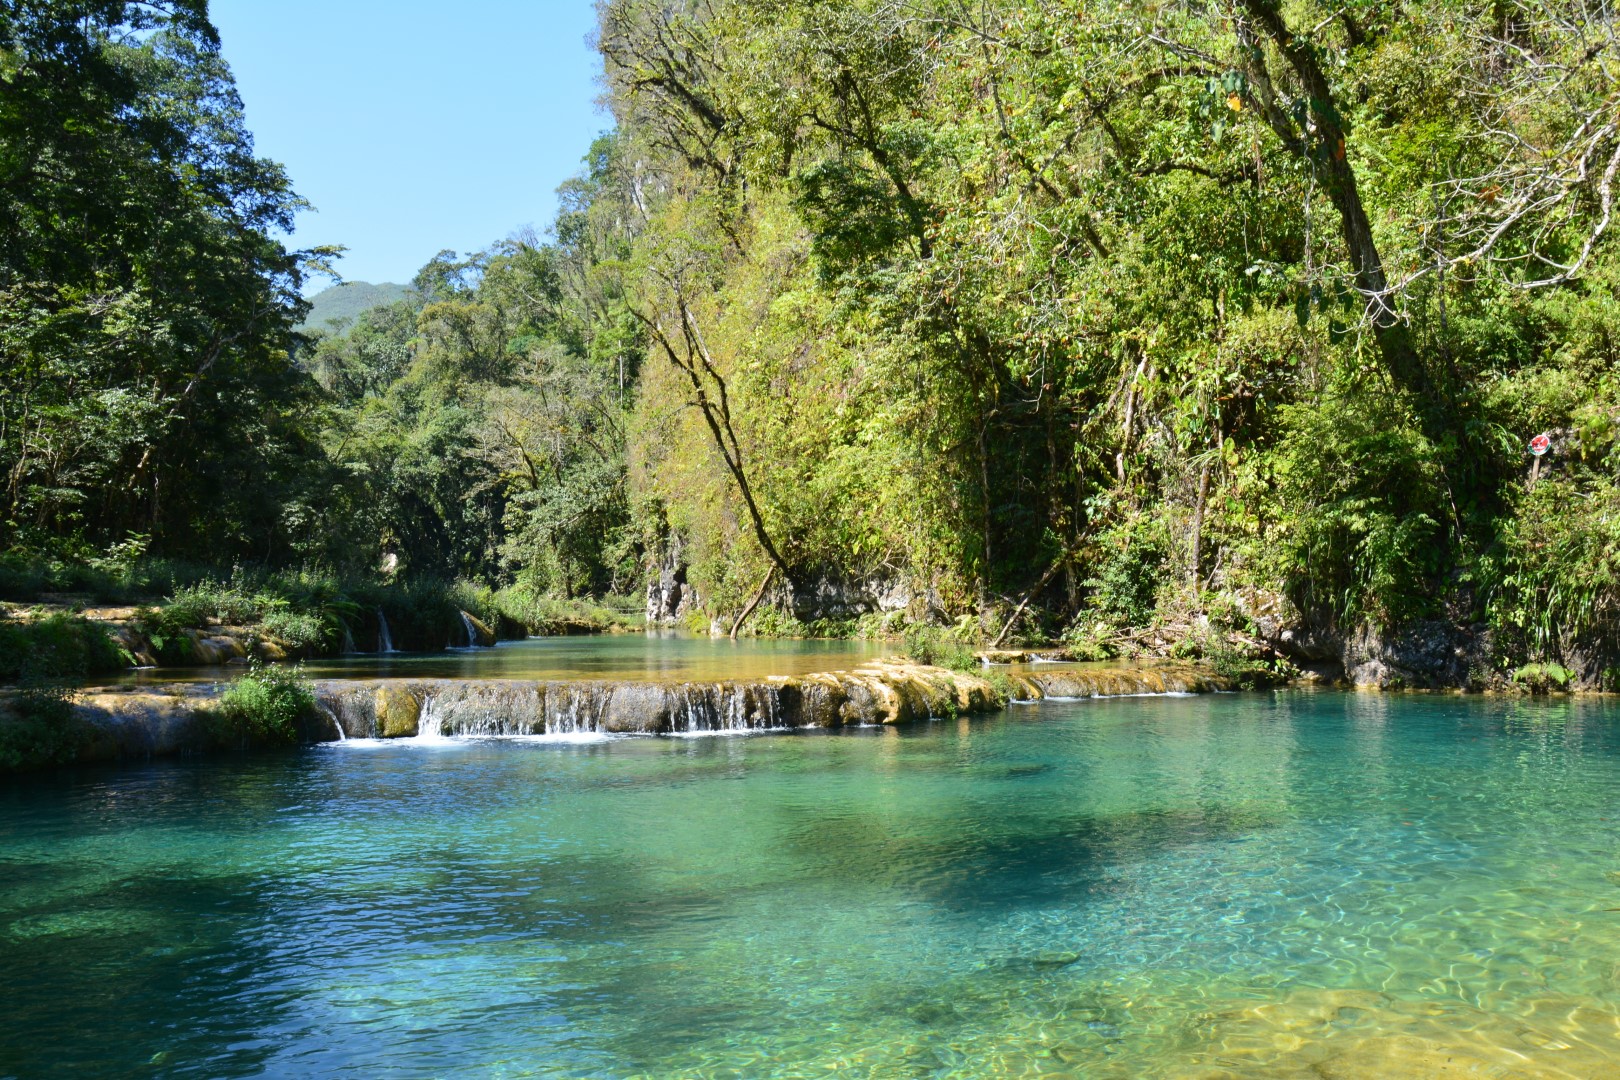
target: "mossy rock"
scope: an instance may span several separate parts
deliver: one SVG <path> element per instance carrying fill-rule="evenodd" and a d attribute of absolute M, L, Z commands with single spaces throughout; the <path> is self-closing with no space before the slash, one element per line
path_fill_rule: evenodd
<path fill-rule="evenodd" d="M 414 737 L 418 734 L 421 708 L 420 700 L 406 688 L 386 685 L 376 688 L 376 723 L 379 736 L 383 738 L 397 738 Z"/>

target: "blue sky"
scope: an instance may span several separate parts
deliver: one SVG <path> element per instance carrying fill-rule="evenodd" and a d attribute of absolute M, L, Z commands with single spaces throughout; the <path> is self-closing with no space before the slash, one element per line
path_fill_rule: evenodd
<path fill-rule="evenodd" d="M 529 224 L 542 231 L 553 220 L 556 186 L 575 172 L 592 139 L 612 123 L 596 106 L 600 61 L 584 40 L 595 24 L 591 0 L 466 0 L 454 5 L 405 0 L 214 0 L 210 10 L 240 90 L 258 153 L 287 165 L 296 189 L 318 212 L 303 214 L 293 240 L 300 247 L 334 242 L 350 249 L 337 266 L 346 280 L 406 282 L 438 250 L 475 251 Z"/>

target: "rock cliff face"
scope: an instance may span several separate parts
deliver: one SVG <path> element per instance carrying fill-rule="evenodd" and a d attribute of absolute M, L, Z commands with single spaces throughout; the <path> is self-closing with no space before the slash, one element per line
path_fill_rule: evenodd
<path fill-rule="evenodd" d="M 1245 603 L 1262 640 L 1316 681 L 1382 689 L 1489 689 L 1501 678 L 1491 671 L 1491 640 L 1487 627 L 1441 619 L 1424 620 L 1398 629 L 1380 629 L 1365 624 L 1348 631 L 1302 617 L 1285 599 L 1273 593 L 1245 596 Z"/>
<path fill-rule="evenodd" d="M 792 611 L 796 618 L 808 623 L 818 620 L 847 620 L 873 613 L 893 613 L 907 611 L 920 617 L 928 615 L 930 600 L 934 609 L 939 608 L 937 598 L 921 595 L 901 578 L 875 576 L 859 579 L 842 577 L 831 573 L 822 573 L 809 578 L 795 591 L 782 584 L 771 595 L 772 603 L 785 610 Z"/>
<path fill-rule="evenodd" d="M 677 624 L 690 612 L 701 608 L 701 602 L 695 590 L 688 585 L 680 538 L 677 534 L 671 536 L 659 559 L 656 574 L 647 587 L 646 619 L 649 626 L 664 626 Z"/>
<path fill-rule="evenodd" d="M 810 573 L 795 591 L 778 578 L 766 596 L 767 604 L 791 613 L 806 624 L 819 620 L 851 620 L 867 614 L 908 611 L 918 619 L 942 615 L 938 597 L 925 590 L 919 591 L 899 577 L 852 578 L 830 572 Z M 703 606 L 699 593 L 688 581 L 680 536 L 672 535 L 659 557 L 655 574 L 646 587 L 646 616 L 648 625 L 675 625 Z"/>

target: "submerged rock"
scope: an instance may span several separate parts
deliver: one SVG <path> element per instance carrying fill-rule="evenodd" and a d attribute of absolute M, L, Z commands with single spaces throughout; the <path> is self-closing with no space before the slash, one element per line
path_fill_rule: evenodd
<path fill-rule="evenodd" d="M 1070 966 L 1079 961 L 1081 956 L 1078 952 L 1070 951 L 1047 950 L 1035 953 L 1029 959 L 1030 964 L 1037 969 L 1056 969 Z"/>

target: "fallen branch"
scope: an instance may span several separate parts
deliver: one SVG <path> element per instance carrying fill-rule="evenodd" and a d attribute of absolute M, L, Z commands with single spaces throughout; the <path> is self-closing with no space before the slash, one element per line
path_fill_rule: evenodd
<path fill-rule="evenodd" d="M 776 566 L 773 562 L 768 568 L 765 576 L 751 599 L 733 623 L 731 627 L 729 636 L 732 640 L 736 640 L 740 629 L 757 607 L 763 598 L 776 570 Z"/>

